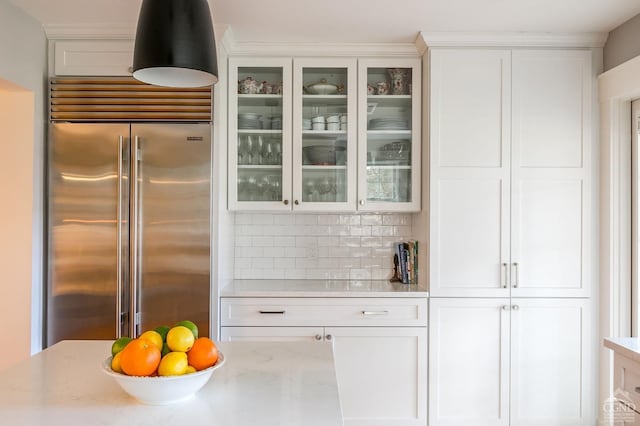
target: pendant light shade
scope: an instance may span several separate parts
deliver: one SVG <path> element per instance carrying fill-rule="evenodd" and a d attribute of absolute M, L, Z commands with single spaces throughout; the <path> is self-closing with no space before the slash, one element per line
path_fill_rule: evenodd
<path fill-rule="evenodd" d="M 215 84 L 218 79 L 217 58 L 214 34 L 210 11 L 207 0 L 143 0 L 138 21 L 134 48 L 133 69 L 133 77 L 140 81 L 154 85 L 172 87 L 201 87 Z"/>

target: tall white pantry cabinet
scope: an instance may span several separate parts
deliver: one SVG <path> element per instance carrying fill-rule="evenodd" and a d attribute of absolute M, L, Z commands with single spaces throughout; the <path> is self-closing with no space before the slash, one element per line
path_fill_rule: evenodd
<path fill-rule="evenodd" d="M 593 234 L 591 212 L 593 187 L 592 142 L 593 76 L 591 51 L 578 49 L 436 48 L 430 50 L 430 263 L 429 426 L 485 425 L 538 426 L 595 424 L 595 401 L 593 397 L 593 331 L 591 315 Z"/>

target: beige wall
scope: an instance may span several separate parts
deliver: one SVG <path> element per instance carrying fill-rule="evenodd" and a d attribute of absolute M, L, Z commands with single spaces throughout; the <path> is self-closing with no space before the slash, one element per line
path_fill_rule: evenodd
<path fill-rule="evenodd" d="M 640 55 L 640 14 L 627 21 L 610 32 L 604 48 L 604 70 L 606 71 L 625 62 L 630 59 Z"/>
<path fill-rule="evenodd" d="M 10 342 L 0 357 L 0 370 L 18 361 L 29 357 L 31 350 L 31 305 L 32 222 L 33 197 L 31 192 L 24 189 L 33 187 L 33 160 L 34 96 L 32 92 L 11 84 L 5 80 L 0 80 L 0 129 L 2 129 L 2 139 L 0 143 L 0 157 L 2 164 L 0 168 L 0 234 L 3 238 L 0 247 L 0 324 L 4 324 L 3 331 L 3 342 Z"/>
<path fill-rule="evenodd" d="M 2 112 L 2 122 L 14 123 L 13 117 L 24 126 L 10 131 L 20 131 L 20 144 L 7 136 L 7 129 L 0 123 L 0 190 L 0 220 L 3 226 L 0 236 L 0 251 L 3 266 L 9 265 L 19 277 L 31 277 L 30 283 L 22 279 L 17 283 L 6 278 L 4 267 L 0 276 L 0 298 L 10 297 L 15 292 L 31 291 L 31 308 L 26 308 L 31 317 L 31 329 L 26 322 L 15 324 L 25 336 L 30 336 L 32 353 L 40 350 L 42 342 L 42 306 L 43 276 L 42 272 L 44 147 L 47 75 L 47 41 L 41 24 L 8 2 L 0 0 L 0 80 L 13 83 L 12 89 L 0 93 L 0 97 L 14 100 L 24 107 L 31 121 L 23 121 L 13 115 L 18 110 L 15 105 L 6 112 L 12 113 L 10 120 Z M 20 219 L 20 230 L 11 234 L 11 239 L 4 235 L 5 215 L 15 216 L 15 207 L 4 201 L 20 193 L 20 212 L 25 215 Z M 31 248 L 30 262 L 25 264 L 23 254 L 16 249 L 24 250 L 28 243 Z M 20 179 L 6 172 L 17 168 L 20 173 Z M 28 235 L 24 227 L 27 220 L 31 221 L 31 231 Z M 30 196 L 32 211 L 26 212 L 26 200 Z M 29 241 L 14 240 L 18 234 Z M 9 351 L 4 351 L 0 358 L 2 362 Z M 25 169 L 31 171 L 31 176 L 24 176 Z M 23 104 L 30 95 L 28 108 Z M 5 314 L 0 312 L 0 318 L 5 319 Z"/>

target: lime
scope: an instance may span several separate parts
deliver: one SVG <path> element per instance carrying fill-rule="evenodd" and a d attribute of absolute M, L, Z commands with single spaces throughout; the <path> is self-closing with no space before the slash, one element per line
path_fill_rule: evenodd
<path fill-rule="evenodd" d="M 182 375 L 186 373 L 188 366 L 187 355 L 183 352 L 170 352 L 161 359 L 158 369 L 158 374 L 161 376 L 171 376 Z"/>
<path fill-rule="evenodd" d="M 166 342 L 166 336 L 170 328 L 169 326 L 163 325 L 155 328 L 154 331 L 158 332 L 161 335 L 163 342 Z"/>
<path fill-rule="evenodd" d="M 129 337 L 121 337 L 115 341 L 113 342 L 111 350 L 112 356 L 114 356 L 124 349 L 127 345 L 133 339 Z"/>
<path fill-rule="evenodd" d="M 164 342 L 163 345 L 161 353 L 162 358 L 163 357 L 171 351 L 168 346 L 166 342 Z"/>
<path fill-rule="evenodd" d="M 123 373 L 121 366 L 120 357 L 121 359 L 121 352 L 119 352 L 112 358 L 111 365 L 111 369 L 115 372 L 119 373 Z"/>
<path fill-rule="evenodd" d="M 171 351 L 186 352 L 190 350 L 193 345 L 195 341 L 194 335 L 191 330 L 186 327 L 182 326 L 175 326 L 168 331 L 167 338 L 167 344 Z"/>
<path fill-rule="evenodd" d="M 183 320 L 175 324 L 175 326 L 183 326 L 187 328 L 192 331 L 193 334 L 195 339 L 197 339 L 199 334 L 197 325 L 191 321 L 187 320 Z"/>
<path fill-rule="evenodd" d="M 152 330 L 148 330 L 138 337 L 144 339 L 146 339 L 153 343 L 159 350 L 162 350 L 163 345 L 163 341 L 162 336 L 157 332 Z"/>

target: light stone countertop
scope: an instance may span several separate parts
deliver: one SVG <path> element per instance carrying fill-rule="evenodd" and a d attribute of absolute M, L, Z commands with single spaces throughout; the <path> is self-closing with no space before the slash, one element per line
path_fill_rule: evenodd
<path fill-rule="evenodd" d="M 408 285 L 400 283 L 392 283 L 387 280 L 233 280 L 220 289 L 220 297 L 377 297 L 414 297 L 419 298 L 428 297 L 428 292 L 425 286 L 421 284 L 415 285 Z"/>
<path fill-rule="evenodd" d="M 138 402 L 123 391 L 111 377 L 101 372 L 101 364 L 110 354 L 111 341 L 63 341 L 16 365 L 0 372 L 0 424 L 25 426 L 54 425 L 143 425 L 282 426 L 343 426 L 331 344 L 299 342 L 276 343 L 258 342 L 222 342 L 217 345 L 225 356 L 226 362 L 194 397 L 184 402 L 162 406 L 145 405 Z"/>
<path fill-rule="evenodd" d="M 604 346 L 620 354 L 637 362 L 640 362 L 640 338 L 634 337 L 619 337 L 613 338 L 605 338 L 603 342 Z"/>

